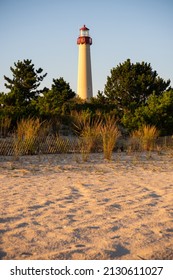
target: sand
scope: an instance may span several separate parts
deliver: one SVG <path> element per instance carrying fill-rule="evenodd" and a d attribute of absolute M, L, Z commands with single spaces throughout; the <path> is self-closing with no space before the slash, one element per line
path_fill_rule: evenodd
<path fill-rule="evenodd" d="M 112 161 L 103 160 L 103 154 L 92 154 L 88 162 L 82 162 L 80 155 L 57 155 L 25 156 L 16 161 L 9 157 L 0 157 L 0 259 L 36 259 L 65 259 L 78 259 L 82 260 L 99 259 L 133 259 L 173 259 L 173 156 L 170 152 L 161 154 L 153 153 L 138 153 L 134 154 L 114 153 Z"/>

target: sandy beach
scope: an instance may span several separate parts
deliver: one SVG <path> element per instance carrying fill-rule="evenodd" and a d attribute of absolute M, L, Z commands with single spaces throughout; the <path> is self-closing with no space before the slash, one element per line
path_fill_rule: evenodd
<path fill-rule="evenodd" d="M 36 156 L 23 156 L 16 162 L 10 157 L 0 157 L 0 259 L 79 259 L 167 259 L 173 259 L 173 154 L 169 153 L 134 153 L 130 154 L 122 153 L 115 153 L 111 161 L 103 160 L 103 154 L 91 154 L 89 162 L 82 162 L 81 155 L 69 154 L 46 155 Z"/>

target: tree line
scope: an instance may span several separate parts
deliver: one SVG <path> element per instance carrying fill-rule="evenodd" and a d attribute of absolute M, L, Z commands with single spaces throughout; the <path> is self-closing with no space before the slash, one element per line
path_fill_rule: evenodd
<path fill-rule="evenodd" d="M 153 125 L 159 130 L 161 135 L 173 135 L 173 90 L 170 84 L 170 80 L 165 80 L 158 76 L 157 72 L 151 68 L 150 63 L 143 62 L 132 63 L 130 59 L 111 69 L 110 74 L 107 79 L 103 92 L 99 91 L 96 97 L 94 97 L 89 101 L 84 101 L 77 97 L 75 92 L 70 87 L 69 83 L 65 81 L 63 77 L 58 78 L 53 80 L 51 88 L 41 88 L 42 82 L 48 73 L 44 73 L 42 68 L 36 69 L 31 60 L 28 59 L 16 62 L 10 69 L 12 73 L 12 78 L 4 76 L 5 82 L 5 86 L 9 91 L 6 93 L 0 92 L 0 122 L 5 118 L 11 118 L 11 129 L 16 125 L 19 120 L 29 118 L 39 118 L 42 120 L 49 120 L 53 121 L 58 120 L 70 125 L 72 111 L 86 111 L 93 117 L 96 115 L 109 115 L 114 116 L 120 126 L 128 133 L 133 131 L 144 125 Z"/>

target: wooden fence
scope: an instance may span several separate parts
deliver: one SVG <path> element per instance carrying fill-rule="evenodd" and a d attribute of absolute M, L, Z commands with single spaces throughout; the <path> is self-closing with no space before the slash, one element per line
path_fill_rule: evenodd
<path fill-rule="evenodd" d="M 68 153 L 77 153 L 81 152 L 81 143 L 77 137 L 62 137 L 48 136 L 45 138 L 40 138 L 32 139 L 25 141 L 20 141 L 20 142 L 16 139 L 12 137 L 0 138 L 0 156 L 17 156 L 24 155 L 45 154 Z M 168 148 L 173 148 L 173 137 L 169 136 L 160 137 L 155 141 L 155 147 Z M 115 149 L 125 150 L 128 149 L 128 139 L 123 139 L 121 138 L 117 144 Z M 102 152 L 102 147 L 100 143 L 95 146 L 92 152 Z M 123 146 L 127 147 L 124 149 Z"/>
<path fill-rule="evenodd" d="M 77 138 L 69 139 L 71 138 L 65 138 L 50 136 L 43 139 L 38 138 L 34 139 L 29 139 L 22 141 L 18 141 L 17 139 L 13 138 L 8 138 L 0 139 L 0 155 L 6 156 L 19 155 L 26 155 L 41 154 L 45 154 L 66 153 L 71 153 L 79 151 L 80 147 L 79 146 L 79 142 Z"/>

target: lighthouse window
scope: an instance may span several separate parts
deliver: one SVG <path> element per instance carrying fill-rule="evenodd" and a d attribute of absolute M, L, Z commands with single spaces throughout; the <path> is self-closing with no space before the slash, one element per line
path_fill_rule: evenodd
<path fill-rule="evenodd" d="M 89 31 L 87 30 L 81 30 L 81 36 L 89 36 Z"/>

